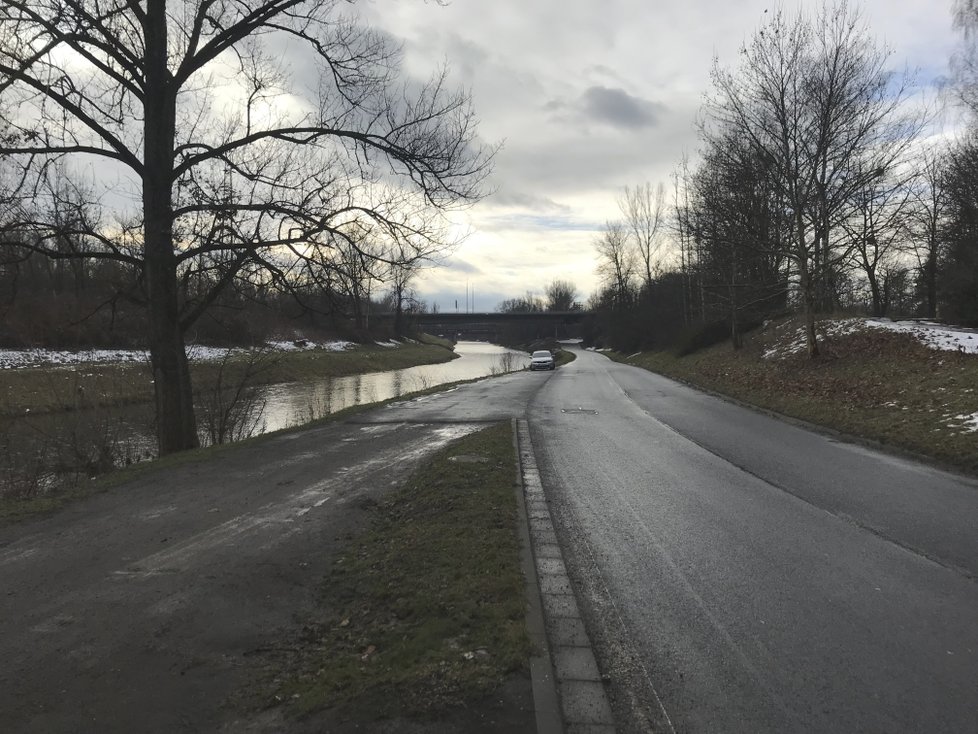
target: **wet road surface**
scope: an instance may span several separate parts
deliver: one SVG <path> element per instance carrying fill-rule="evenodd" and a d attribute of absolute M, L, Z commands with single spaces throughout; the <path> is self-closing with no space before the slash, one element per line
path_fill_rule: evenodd
<path fill-rule="evenodd" d="M 599 657 L 610 673 L 623 729 L 696 732 L 978 732 L 978 483 L 824 437 L 588 352 L 545 384 L 530 405 L 531 428 L 541 471 L 599 646 Z"/>
<path fill-rule="evenodd" d="M 202 462 L 155 470 L 52 516 L 0 528 L 0 710 L 4 732 L 163 732 L 215 730 L 228 723 L 224 701 L 247 677 L 252 655 L 278 638 L 312 602 L 333 553 L 363 523 L 363 503 L 381 495 L 437 447 L 490 421 L 526 416 L 571 571 L 611 686 L 622 729 L 701 732 L 978 731 L 978 551 L 978 487 L 975 483 L 797 428 L 587 352 L 554 373 L 517 373 L 365 413 L 348 420 L 227 449 Z"/>

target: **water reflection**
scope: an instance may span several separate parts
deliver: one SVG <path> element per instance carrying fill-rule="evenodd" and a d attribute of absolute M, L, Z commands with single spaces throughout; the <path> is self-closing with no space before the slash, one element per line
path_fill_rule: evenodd
<path fill-rule="evenodd" d="M 526 354 L 483 342 L 458 342 L 455 350 L 461 357 L 450 362 L 432 365 L 423 365 L 392 371 L 323 379 L 312 383 L 287 383 L 268 386 L 260 389 L 258 404 L 265 403 L 259 432 L 267 432 L 302 424 L 348 407 L 400 397 L 405 394 L 451 382 L 478 378 L 526 368 L 530 360 Z"/>
<path fill-rule="evenodd" d="M 152 406 L 142 404 L 109 408 L 96 407 L 60 413 L 28 415 L 0 420 L 0 493 L 23 484 L 22 495 L 31 495 L 67 474 L 97 474 L 109 468 L 152 458 L 156 453 Z M 425 365 L 392 371 L 323 379 L 315 382 L 277 384 L 258 388 L 229 436 L 244 437 L 304 424 L 351 406 L 385 400 L 450 382 L 477 378 L 524 368 L 529 364 L 529 356 L 494 345 L 477 342 L 460 342 L 456 347 L 459 358 L 443 364 Z M 212 441 L 205 420 L 200 420 L 200 440 L 205 445 Z"/>

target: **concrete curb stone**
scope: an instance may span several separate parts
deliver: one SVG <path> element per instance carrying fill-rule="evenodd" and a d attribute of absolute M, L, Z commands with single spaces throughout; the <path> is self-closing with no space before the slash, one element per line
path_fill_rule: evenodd
<path fill-rule="evenodd" d="M 517 420 L 516 436 L 524 501 L 520 504 L 525 513 L 532 547 L 534 590 L 527 593 L 541 602 L 545 626 L 544 643 L 559 699 L 561 720 L 559 728 L 546 731 L 563 731 L 569 734 L 614 734 L 616 728 L 606 692 L 567 572 L 553 526 L 552 518 L 540 478 L 526 420 Z"/>

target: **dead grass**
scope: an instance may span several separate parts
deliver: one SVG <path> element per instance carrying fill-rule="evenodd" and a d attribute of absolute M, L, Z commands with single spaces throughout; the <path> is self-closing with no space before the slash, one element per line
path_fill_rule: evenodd
<path fill-rule="evenodd" d="M 555 364 L 557 368 L 572 362 L 576 359 L 576 354 L 570 350 L 558 349 L 555 356 Z"/>
<path fill-rule="evenodd" d="M 764 359 L 765 352 L 783 342 L 795 324 L 781 322 L 749 334 L 743 349 L 735 353 L 727 343 L 680 358 L 661 351 L 627 358 L 615 354 L 614 358 L 701 386 L 757 406 L 920 455 L 974 474 L 978 473 L 978 433 L 965 430 L 956 416 L 978 413 L 978 356 L 930 349 L 910 335 L 867 328 L 851 334 L 826 336 L 821 345 L 823 355 L 813 361 L 799 353 L 779 359 Z"/>
<path fill-rule="evenodd" d="M 322 620 L 300 644 L 303 652 L 275 682 L 275 699 L 289 702 L 291 711 L 299 715 L 328 708 L 342 721 L 367 722 L 382 718 L 432 718 L 479 700 L 503 684 L 513 673 L 527 670 L 530 647 L 526 629 L 514 486 L 515 460 L 510 425 L 501 424 L 460 440 L 437 454 L 399 490 L 374 507 L 372 528 L 349 545 L 323 586 Z"/>

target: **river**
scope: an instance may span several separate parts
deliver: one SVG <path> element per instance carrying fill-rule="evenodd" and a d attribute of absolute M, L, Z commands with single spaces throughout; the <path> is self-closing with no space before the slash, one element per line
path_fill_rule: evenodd
<path fill-rule="evenodd" d="M 479 378 L 526 368 L 531 360 L 527 354 L 484 342 L 463 342 L 456 343 L 455 352 L 460 355 L 457 359 L 445 363 L 415 366 L 398 370 L 330 378 L 314 382 L 288 383 L 269 385 L 258 392 L 257 405 L 264 404 L 255 433 L 263 433 L 303 424 L 348 407 L 396 398 L 409 393 L 448 383 Z"/>
<path fill-rule="evenodd" d="M 156 447 L 151 404 L 106 408 L 94 408 L 59 413 L 24 416 L 0 421 L 0 491 L 28 496 L 60 482 L 65 473 L 101 473 L 107 469 L 156 457 Z M 445 363 L 418 366 L 396 370 L 322 379 L 317 381 L 274 384 L 255 388 L 242 405 L 246 408 L 225 429 L 225 441 L 298 426 L 352 406 L 382 401 L 440 385 L 523 369 L 529 365 L 529 355 L 485 342 L 459 342 L 454 349 L 460 357 Z M 212 444 L 213 423 L 207 415 L 222 414 L 223 410 L 207 410 L 204 395 L 197 410 L 201 444 Z"/>

